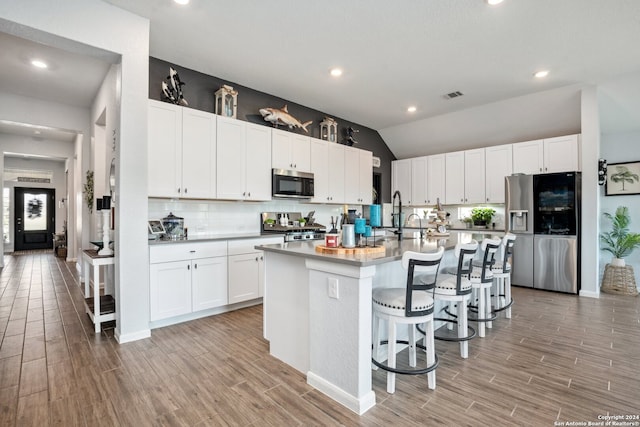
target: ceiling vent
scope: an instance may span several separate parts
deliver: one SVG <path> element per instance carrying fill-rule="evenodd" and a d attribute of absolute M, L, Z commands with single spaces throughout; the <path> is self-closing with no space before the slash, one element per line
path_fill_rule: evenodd
<path fill-rule="evenodd" d="M 463 96 L 463 93 L 459 91 L 454 91 L 456 92 L 452 92 L 445 95 L 444 96 L 445 99 L 451 99 Z"/>

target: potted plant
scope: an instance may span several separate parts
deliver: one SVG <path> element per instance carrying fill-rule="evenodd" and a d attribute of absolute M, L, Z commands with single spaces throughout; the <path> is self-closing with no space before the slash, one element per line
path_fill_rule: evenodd
<path fill-rule="evenodd" d="M 485 226 L 490 223 L 492 218 L 496 211 L 494 209 L 486 207 L 487 208 L 473 208 L 471 212 L 471 218 L 475 226 Z"/>
<path fill-rule="evenodd" d="M 606 219 L 610 220 L 612 224 L 612 231 L 600 233 L 600 238 L 603 245 L 602 250 L 609 252 L 613 255 L 611 265 L 617 267 L 625 267 L 625 262 L 624 257 L 629 255 L 632 251 L 640 245 L 640 233 L 634 233 L 629 231 L 630 218 L 627 206 L 619 206 L 616 210 L 615 215 L 606 212 L 602 214 Z"/>

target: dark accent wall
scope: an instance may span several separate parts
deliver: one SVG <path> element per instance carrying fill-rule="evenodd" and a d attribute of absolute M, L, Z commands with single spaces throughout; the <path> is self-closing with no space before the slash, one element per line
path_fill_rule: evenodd
<path fill-rule="evenodd" d="M 166 80 L 169 73 L 169 67 L 176 69 L 182 82 L 184 81 L 183 94 L 188 103 L 190 108 L 214 113 L 215 92 L 224 84 L 232 86 L 238 93 L 237 119 L 267 126 L 273 126 L 264 120 L 259 113 L 259 109 L 267 107 L 282 108 L 286 103 L 290 114 L 301 122 L 314 121 L 308 128 L 310 136 L 319 138 L 319 124 L 326 116 L 333 117 L 338 123 L 338 131 L 341 142 L 345 137 L 345 131 L 350 126 L 359 131 L 355 136 L 357 143 L 354 147 L 371 151 L 382 160 L 379 168 L 374 168 L 374 172 L 381 173 L 381 184 L 382 202 L 390 202 L 391 182 L 391 161 L 396 159 L 377 131 L 335 116 L 328 112 L 322 112 L 285 100 L 281 98 L 192 70 L 151 57 L 149 61 L 149 99 L 161 100 L 161 82 Z M 302 129 L 295 129 L 295 133 L 305 134 Z M 288 130 L 288 128 L 280 126 L 280 129 Z"/>

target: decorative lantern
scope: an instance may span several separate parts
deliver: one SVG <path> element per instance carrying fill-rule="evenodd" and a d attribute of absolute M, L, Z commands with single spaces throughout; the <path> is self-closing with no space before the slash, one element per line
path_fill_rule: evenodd
<path fill-rule="evenodd" d="M 330 142 L 337 142 L 337 128 L 338 124 L 334 119 L 329 117 L 325 117 L 323 121 L 320 124 L 320 135 L 321 139 L 326 140 Z"/>
<path fill-rule="evenodd" d="M 226 117 L 237 118 L 237 98 L 238 92 L 231 87 L 227 85 L 223 85 L 219 90 L 215 92 L 215 113 Z"/>

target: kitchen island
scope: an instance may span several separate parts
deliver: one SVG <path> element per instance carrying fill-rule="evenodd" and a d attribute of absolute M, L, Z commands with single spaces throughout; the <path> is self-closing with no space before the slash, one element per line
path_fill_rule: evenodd
<path fill-rule="evenodd" d="M 467 243 L 474 239 L 480 242 L 485 237 L 501 237 L 500 233 L 479 233 L 451 232 L 449 236 L 420 239 L 418 233 L 408 233 L 401 242 L 394 236 L 378 240 L 375 244 L 384 246 L 385 252 L 362 255 L 333 255 L 317 253 L 314 246 L 323 242 L 298 242 L 257 246 L 265 255 L 264 336 L 270 343 L 270 354 L 307 375 L 307 383 L 357 413 L 362 414 L 375 405 L 375 396 L 371 383 L 372 315 L 371 300 L 373 287 L 404 286 L 405 274 L 401 266 L 402 254 L 407 251 L 432 252 L 441 246 L 445 248 L 442 266 L 455 265 L 453 250 L 458 242 Z"/>

